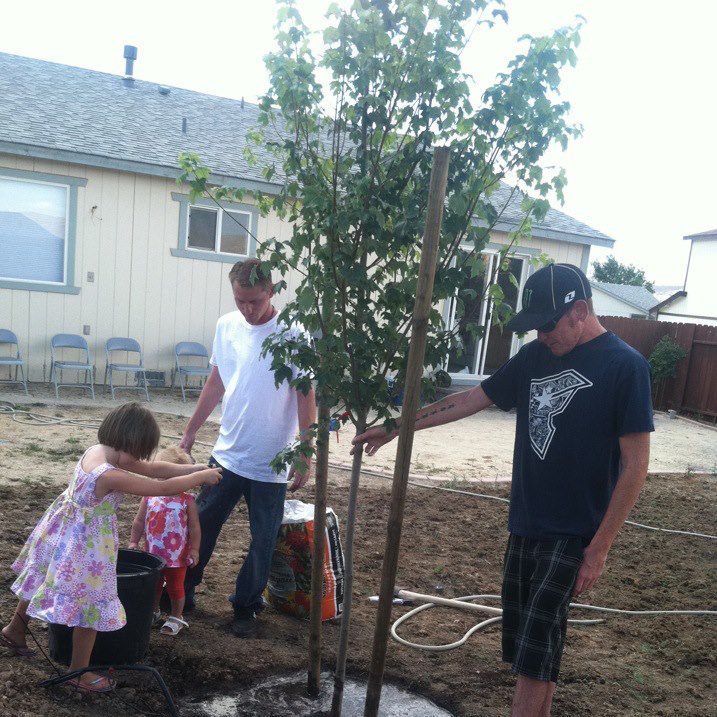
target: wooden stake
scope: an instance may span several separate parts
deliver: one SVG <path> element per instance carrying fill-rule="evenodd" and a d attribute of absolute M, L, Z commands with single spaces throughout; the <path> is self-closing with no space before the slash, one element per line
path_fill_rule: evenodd
<path fill-rule="evenodd" d="M 419 401 L 429 315 L 432 307 L 432 294 L 439 243 L 440 231 L 446 187 L 450 148 L 438 147 L 434 151 L 428 203 L 428 211 L 424 235 L 416 298 L 412 321 L 412 330 L 408 360 L 402 413 L 394 473 L 390 511 L 381 580 L 380 595 L 375 630 L 364 717 L 377 717 L 383 679 L 392 605 L 398 561 L 406 492 L 413 442 L 415 417 Z"/>

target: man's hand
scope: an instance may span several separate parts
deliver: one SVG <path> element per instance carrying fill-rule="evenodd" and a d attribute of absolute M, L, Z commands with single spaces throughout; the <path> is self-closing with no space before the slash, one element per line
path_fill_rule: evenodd
<path fill-rule="evenodd" d="M 576 596 L 591 589 L 602 573 L 604 569 L 607 557 L 608 551 L 596 546 L 595 547 L 592 543 L 585 548 L 583 556 L 583 561 L 580 567 L 573 591 L 573 595 Z"/>
<path fill-rule="evenodd" d="M 311 458 L 304 458 L 303 462 L 304 466 L 297 470 L 293 465 L 289 471 L 288 480 L 293 481 L 289 487 L 289 491 L 294 492 L 306 484 L 309 478 L 311 470 Z"/>
<path fill-rule="evenodd" d="M 138 550 L 138 543 L 136 542 L 130 542 L 127 547 L 131 550 Z"/>
<path fill-rule="evenodd" d="M 193 566 L 197 565 L 199 558 L 199 550 L 195 548 L 191 548 L 189 549 L 186 561 L 188 566 Z"/>
<path fill-rule="evenodd" d="M 354 448 L 351 449 L 350 454 L 353 455 L 356 449 L 355 447 L 360 444 L 365 444 L 365 451 L 367 455 L 371 456 L 375 454 L 378 449 L 395 438 L 398 434 L 397 430 L 387 433 L 384 427 L 374 427 L 363 433 L 356 436 L 352 441 Z"/>
<path fill-rule="evenodd" d="M 191 450 L 196 439 L 196 432 L 192 432 L 187 429 L 185 430 L 179 444 L 179 448 L 189 455 L 191 456 Z"/>

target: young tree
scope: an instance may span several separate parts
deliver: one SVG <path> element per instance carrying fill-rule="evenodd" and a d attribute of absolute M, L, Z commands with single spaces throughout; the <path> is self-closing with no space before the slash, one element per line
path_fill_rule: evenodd
<path fill-rule="evenodd" d="M 654 287 L 653 282 L 647 280 L 645 276 L 645 271 L 637 268 L 631 264 L 628 265 L 620 263 L 613 255 L 609 255 L 603 262 L 596 261 L 592 262 L 594 277 L 597 281 L 609 283 L 638 286 L 644 286 L 650 293 L 654 292 Z"/>
<path fill-rule="evenodd" d="M 508 18 L 500 2 L 488 0 L 359 0 L 329 7 L 321 57 L 312 52 L 311 35 L 292 0 L 280 0 L 275 50 L 266 57 L 271 84 L 261 103 L 260 127 L 251 134 L 246 159 L 262 168 L 266 180 L 277 182 L 276 194 L 253 193 L 262 212 L 272 211 L 292 223 L 291 237 L 257 239 L 258 255 L 281 276 L 295 270 L 302 279 L 279 317 L 287 326 L 301 322 L 315 338 L 312 342 L 298 340 L 291 334 L 278 335 L 264 347 L 272 356 L 276 379 L 306 391 L 310 375 L 316 383 L 319 406 L 316 491 L 326 480 L 329 418 L 348 419 L 359 433 L 377 422 L 390 425 L 395 416 L 395 397 L 405 377 L 411 313 L 416 293 L 421 236 L 425 220 L 433 145 L 451 145 L 451 158 L 425 360 L 426 371 L 442 366 L 456 341 L 456 329 L 444 325 L 439 303 L 458 296 L 475 309 L 461 320 L 477 337 L 485 332 L 475 308 L 489 301 L 494 322 L 504 322 L 512 311 L 500 286 L 486 277 L 481 290 L 465 289 L 468 279 L 486 273 L 482 255 L 494 227 L 501 219 L 515 224 L 494 271 L 508 272 L 507 258 L 517 237 L 530 234 L 531 221 L 544 217 L 549 191 L 562 198 L 564 174 L 541 168 L 541 159 L 553 142 L 565 146 L 580 130 L 567 119 L 569 105 L 558 98 L 561 69 L 574 63 L 579 27 L 564 28 L 547 37 L 523 37 L 523 48 L 473 107 L 469 79 L 461 66 L 461 53 L 472 35 Z M 345 548 L 345 603 L 336 668 L 333 714 L 340 714 L 351 611 L 353 535 L 362 456 L 359 448 L 353 459 Z M 220 202 L 245 200 L 246 191 L 210 185 L 210 171 L 196 155 L 184 155 L 180 160 L 193 195 L 205 194 Z M 277 461 L 299 460 L 310 448 L 300 444 L 287 449 Z M 317 642 L 312 640 L 311 691 L 318 692 Z M 426 376 L 424 390 L 430 395 L 431 379 Z"/>

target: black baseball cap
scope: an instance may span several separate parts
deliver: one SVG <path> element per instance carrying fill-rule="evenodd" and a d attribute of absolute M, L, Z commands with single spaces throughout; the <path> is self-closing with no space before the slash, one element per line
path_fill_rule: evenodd
<path fill-rule="evenodd" d="M 520 333 L 536 330 L 552 322 L 557 322 L 577 300 L 586 300 L 592 295 L 589 281 L 583 272 L 575 265 L 560 263 L 562 264 L 551 264 L 538 270 L 527 279 L 522 294 L 522 309 L 507 324 L 506 329 Z"/>

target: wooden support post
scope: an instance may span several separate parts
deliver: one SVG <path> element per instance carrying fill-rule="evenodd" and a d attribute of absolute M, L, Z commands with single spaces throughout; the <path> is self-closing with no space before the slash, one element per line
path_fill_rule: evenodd
<path fill-rule="evenodd" d="M 450 149 L 446 147 L 435 148 L 430 184 L 427 219 L 425 228 L 415 304 L 412 321 L 412 329 L 405 385 L 403 406 L 393 480 L 392 494 L 377 614 L 364 717 L 376 717 L 381 694 L 393 597 L 398 561 L 406 492 L 413 442 L 415 417 L 420 397 L 422 373 L 429 316 L 432 308 L 432 296 L 439 242 L 441 221 L 445 196 Z"/>

